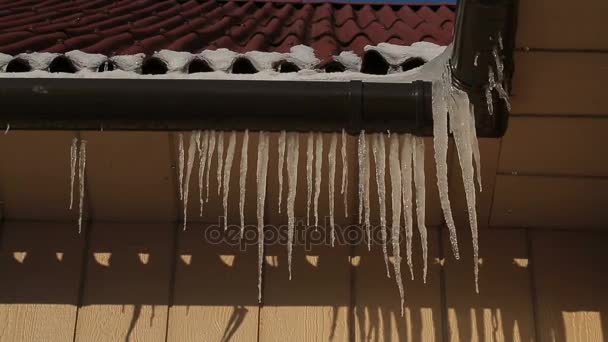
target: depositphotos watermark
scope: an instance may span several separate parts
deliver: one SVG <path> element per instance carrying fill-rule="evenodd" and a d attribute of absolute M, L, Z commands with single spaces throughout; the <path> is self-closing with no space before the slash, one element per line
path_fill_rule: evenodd
<path fill-rule="evenodd" d="M 218 223 L 210 225 L 204 228 L 204 238 L 207 243 L 237 247 L 242 251 L 246 251 L 250 247 L 258 245 L 258 226 L 254 224 L 247 224 L 243 227 L 233 224 L 225 224 L 226 220 L 222 216 Z M 308 225 L 302 218 L 295 221 L 293 240 L 293 246 L 304 246 L 305 250 L 309 251 L 315 246 L 332 246 L 332 232 L 328 217 L 323 220 L 324 225 L 320 226 Z M 347 226 L 335 224 L 333 232 L 335 246 L 353 246 L 368 243 L 367 229 L 363 225 L 353 224 Z M 263 228 L 264 242 L 265 246 L 281 245 L 286 246 L 288 241 L 288 224 L 276 225 L 266 224 Z M 369 227 L 371 241 L 371 245 L 382 245 L 382 226 L 374 225 Z M 387 236 L 387 244 L 391 244 L 391 228 L 386 226 Z M 405 233 L 401 227 L 400 240 L 404 238 Z"/>

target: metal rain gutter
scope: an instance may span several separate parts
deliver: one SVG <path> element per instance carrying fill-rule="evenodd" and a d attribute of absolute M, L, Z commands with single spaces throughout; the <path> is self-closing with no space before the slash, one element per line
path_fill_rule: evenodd
<path fill-rule="evenodd" d="M 0 116 L 0 126 L 9 125 L 12 130 L 191 130 L 195 129 L 290 131 L 338 131 L 345 129 L 350 133 L 387 131 L 428 136 L 432 135 L 432 86 L 430 82 L 397 83 L 294 81 L 114 79 L 4 78 L 0 80 L 0 102 L 3 106 Z M 475 110 L 478 137 L 498 137 L 504 135 L 509 111 L 494 95 L 495 113 L 489 116 L 483 90 L 487 83 L 488 67 L 494 64 L 492 49 L 500 35 L 503 46 L 506 82 L 510 82 L 513 67 L 515 0 L 460 0 L 459 5 L 454 47 L 451 63 L 455 85 L 468 93 Z"/>

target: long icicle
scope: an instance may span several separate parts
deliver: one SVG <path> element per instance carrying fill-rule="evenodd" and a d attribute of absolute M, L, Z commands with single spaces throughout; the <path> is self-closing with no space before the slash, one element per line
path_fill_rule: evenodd
<path fill-rule="evenodd" d="M 358 170 L 358 214 L 358 223 L 363 225 L 363 188 L 364 184 L 363 180 L 364 176 L 364 154 L 365 134 L 362 130 L 358 138 L 357 150 Z M 369 233 L 368 235 L 368 241 L 369 239 Z"/>
<path fill-rule="evenodd" d="M 261 304 L 262 296 L 262 276 L 264 252 L 264 214 L 266 191 L 267 176 L 269 139 L 267 133 L 263 131 L 260 131 L 259 135 L 257 167 L 256 173 L 257 191 L 257 212 L 258 234 L 258 300 Z"/>
<path fill-rule="evenodd" d="M 283 185 L 283 172 L 285 156 L 286 134 L 286 130 L 281 130 L 278 140 L 278 180 L 279 184 L 278 205 L 278 212 L 281 213 Z"/>
<path fill-rule="evenodd" d="M 79 173 L 79 208 L 78 229 L 79 235 L 82 231 L 83 214 L 84 202 L 85 180 L 86 160 L 86 148 L 87 140 L 80 140 L 79 155 L 78 157 L 79 161 L 79 167 L 78 165 Z"/>
<path fill-rule="evenodd" d="M 214 155 L 216 144 L 216 132 L 212 129 L 209 134 L 209 138 L 207 158 L 207 167 L 205 171 L 206 172 L 205 176 L 206 180 L 206 193 L 205 202 L 209 202 L 209 185 L 210 173 L 213 155 Z"/>
<path fill-rule="evenodd" d="M 329 150 L 328 154 L 329 176 L 329 187 L 328 191 L 329 201 L 330 226 L 331 232 L 331 246 L 334 247 L 335 243 L 335 217 L 334 213 L 335 205 L 334 201 L 335 183 L 336 163 L 337 133 L 332 133 L 331 137 Z"/>
<path fill-rule="evenodd" d="M 307 161 L 306 167 L 307 189 L 307 211 L 306 218 L 307 226 L 311 225 L 310 224 L 310 212 L 312 197 L 312 176 L 314 153 L 314 132 L 309 132 L 307 140 L 307 147 L 306 152 L 307 156 L 306 163 Z"/>
<path fill-rule="evenodd" d="M 187 222 L 187 215 L 189 192 L 189 185 L 192 171 L 196 155 L 197 144 L 199 140 L 200 136 L 200 131 L 193 131 L 190 136 L 188 150 L 186 165 L 185 181 L 183 185 L 183 220 L 184 218 L 183 226 L 183 230 L 186 230 Z"/>
<path fill-rule="evenodd" d="M 432 101 L 433 115 L 434 155 L 436 166 L 437 183 L 441 206 L 446 224 L 448 228 L 450 241 L 454 257 L 458 260 L 460 258 L 457 238 L 457 234 L 451 208 L 448 191 L 448 167 L 447 163 L 448 143 L 448 129 L 447 96 L 444 84 L 438 83 L 433 83 L 433 91 L 434 95 Z M 442 73 L 443 82 L 450 82 L 449 77 L 446 73 L 451 73 L 448 67 Z"/>
<path fill-rule="evenodd" d="M 372 243 L 371 234 L 370 211 L 370 193 L 369 189 L 370 183 L 370 163 L 369 152 L 367 144 L 367 139 L 364 131 L 362 131 L 359 138 L 360 156 L 361 179 L 358 181 L 362 182 L 360 200 L 363 206 L 364 215 L 363 222 L 366 230 L 368 242 L 368 250 L 371 250 L 371 241 Z"/>
<path fill-rule="evenodd" d="M 224 226 L 226 230 L 228 226 L 228 203 L 229 187 L 231 175 L 231 172 L 234 156 L 236 141 L 236 132 L 232 131 L 230 134 L 229 139 L 226 156 L 226 160 L 224 164 L 223 181 L 223 200 L 224 220 Z"/>
<path fill-rule="evenodd" d="M 375 172 L 377 188 L 379 209 L 382 247 L 386 270 L 387 277 L 390 278 L 389 264 L 387 244 L 386 204 L 386 188 L 385 179 L 386 159 L 385 144 L 384 140 L 385 138 L 383 133 L 375 133 L 372 137 L 372 148 L 375 165 Z"/>
<path fill-rule="evenodd" d="M 240 235 L 243 239 L 245 223 L 244 216 L 244 211 L 246 188 L 246 180 L 248 168 L 248 143 L 249 139 L 248 130 L 244 130 L 243 137 L 241 152 L 239 186 L 240 195 L 239 200 L 240 220 L 241 228 Z"/>
<path fill-rule="evenodd" d="M 412 163 L 413 147 L 412 136 L 409 134 L 404 134 L 401 138 L 401 154 L 400 158 L 401 166 L 402 186 L 403 208 L 403 214 L 405 226 L 406 240 L 406 260 L 410 271 L 411 279 L 414 280 L 414 275 L 412 254 L 413 234 L 413 222 L 412 175 Z"/>
<path fill-rule="evenodd" d="M 218 197 L 221 193 L 222 181 L 223 168 L 224 160 L 224 133 L 225 132 L 221 131 L 218 133 L 217 142 L 217 193 Z"/>
<path fill-rule="evenodd" d="M 424 140 L 419 137 L 414 137 L 414 147 L 413 145 L 414 152 L 413 159 L 414 181 L 416 192 L 416 208 L 417 224 L 421 240 L 423 255 L 423 282 L 426 283 L 428 264 L 428 244 L 427 231 L 425 221 L 425 185 L 424 162 Z"/>
<path fill-rule="evenodd" d="M 183 133 L 179 133 L 178 136 L 178 164 L 179 192 L 179 196 L 180 200 L 183 200 L 183 187 L 184 169 L 185 159 L 184 142 Z"/>
<path fill-rule="evenodd" d="M 322 169 L 322 165 L 323 157 L 322 159 L 323 151 L 323 137 L 322 133 L 318 133 L 316 138 L 315 145 L 315 173 L 314 177 L 315 179 L 314 202 L 314 226 L 318 228 L 318 205 L 321 188 L 322 175 L 321 173 Z"/>
<path fill-rule="evenodd" d="M 287 209 L 288 221 L 288 240 L 287 245 L 288 253 L 288 257 L 289 279 L 292 280 L 292 265 L 293 243 L 295 228 L 295 216 L 294 212 L 295 204 L 295 200 L 297 189 L 297 184 L 298 176 L 297 178 L 299 153 L 299 133 L 291 132 L 287 137 L 287 162 L 288 184 Z"/>
<path fill-rule="evenodd" d="M 402 190 L 401 173 L 399 157 L 399 138 L 397 134 L 392 134 L 390 138 L 389 153 L 389 168 L 391 184 L 392 216 L 391 237 L 394 260 L 394 267 L 395 277 L 399 292 L 401 301 L 401 316 L 404 316 L 404 291 L 402 279 L 401 268 L 400 237 L 400 228 L 402 197 Z"/>
<path fill-rule="evenodd" d="M 197 145 L 200 146 L 199 153 L 199 170 L 198 179 L 199 195 L 200 214 L 201 218 L 203 214 L 203 208 L 204 204 L 203 197 L 203 178 L 206 166 L 208 145 L 209 143 L 209 131 L 206 130 L 201 134 L 200 143 Z"/>
<path fill-rule="evenodd" d="M 469 218 L 473 247 L 474 276 L 475 280 L 475 289 L 478 294 L 479 290 L 478 280 L 479 268 L 479 252 L 478 237 L 477 216 L 475 204 L 476 198 L 474 179 L 473 156 L 472 140 L 477 138 L 472 136 L 471 127 L 469 120 L 473 119 L 470 112 L 470 105 L 467 94 L 454 88 L 450 98 L 448 110 L 450 114 L 450 124 L 454 131 L 454 137 L 461 167 Z"/>
<path fill-rule="evenodd" d="M 71 144 L 70 151 L 70 195 L 69 210 L 72 210 L 73 206 L 74 190 L 74 186 L 76 169 L 78 156 L 78 138 L 74 137 Z"/>
<path fill-rule="evenodd" d="M 347 141 L 346 133 L 344 129 L 342 129 L 341 151 L 342 163 L 342 172 L 341 195 L 343 196 L 344 204 L 344 211 L 345 217 L 348 217 L 348 165 L 347 160 L 346 139 Z"/>

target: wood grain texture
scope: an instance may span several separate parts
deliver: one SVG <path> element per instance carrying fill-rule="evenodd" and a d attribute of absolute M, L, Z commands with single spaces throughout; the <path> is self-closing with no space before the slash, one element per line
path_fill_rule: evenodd
<path fill-rule="evenodd" d="M 76 320 L 78 294 L 81 270 L 83 239 L 77 232 L 77 228 L 71 224 L 20 222 L 3 223 L 2 252 L 0 256 L 0 272 L 5 275 L 0 283 L 0 341 L 72 341 Z"/>
<path fill-rule="evenodd" d="M 405 245 L 403 241 L 401 254 L 403 257 L 402 270 L 405 292 L 405 311 L 402 317 L 400 313 L 400 302 L 398 290 L 393 275 L 391 279 L 387 278 L 381 249 L 376 246 L 371 252 L 367 252 L 367 246 L 359 245 L 356 249 L 356 255 L 353 259 L 354 271 L 354 301 L 352 311 L 354 341 L 442 341 L 441 287 L 440 282 L 439 243 L 437 229 L 429 227 L 429 259 L 427 284 L 422 283 L 422 259 L 419 235 L 415 232 L 414 245 L 414 259 L 415 281 L 410 280 L 409 270 L 405 261 Z"/>
<path fill-rule="evenodd" d="M 87 190 L 90 196 L 90 204 L 94 220 L 129 222 L 136 221 L 149 221 L 164 222 L 175 221 L 177 212 L 173 178 L 175 173 L 171 166 L 169 143 L 169 134 L 165 132 L 84 132 L 81 137 L 87 141 Z"/>
<path fill-rule="evenodd" d="M 301 245 L 294 247 L 293 262 L 293 278 L 289 281 L 287 265 L 287 254 L 284 246 L 271 246 L 268 250 L 265 267 L 264 281 L 263 304 L 260 314 L 260 341 L 344 341 L 349 338 L 348 309 L 350 301 L 350 267 L 348 261 L 350 248 L 344 245 L 333 248 L 328 245 L 318 245 L 307 248 Z"/>
<path fill-rule="evenodd" d="M 95 223 L 90 234 L 90 250 L 88 254 L 86 276 L 83 297 L 83 305 L 79 310 L 76 339 L 80 341 L 164 341 L 165 337 L 168 306 L 171 262 L 173 262 L 172 239 L 175 224 L 125 224 Z"/>
<path fill-rule="evenodd" d="M 500 175 L 497 179 L 491 221 L 491 226 L 509 227 L 560 228 L 583 229 L 605 229 L 608 222 L 608 213 L 605 209 L 604 203 L 608 203 L 608 179 L 543 177 L 514 176 Z"/>
<path fill-rule="evenodd" d="M 604 294 L 608 284 L 608 276 L 605 271 L 605 266 L 608 262 L 608 253 L 606 249 L 608 242 L 608 236 L 604 233 L 540 232 L 532 232 L 532 251 L 536 283 L 539 341 L 605 341 L 608 330 L 608 298 Z"/>
<path fill-rule="evenodd" d="M 472 246 L 469 234 L 460 238 L 461 261 L 457 261 L 452 256 L 448 237 L 445 233 L 443 244 L 446 257 L 445 270 L 445 292 L 448 317 L 448 341 L 535 341 L 533 307 L 525 232 L 521 230 L 495 230 L 487 229 L 480 232 L 480 256 L 481 260 L 479 284 L 481 293 L 475 294 L 472 255 Z"/>
<path fill-rule="evenodd" d="M 608 50 L 608 42 L 605 38 L 608 34 L 608 27 L 605 23 L 604 15 L 608 10 L 608 3 L 603 0 L 581 0 L 576 2 L 576 7 L 572 7 L 570 2 L 563 0 L 556 1 L 550 0 L 528 0 L 519 3 L 519 9 L 516 46 L 523 47 L 553 49 L 595 49 Z"/>
<path fill-rule="evenodd" d="M 209 238 L 210 227 L 192 223 L 186 231 L 179 234 L 173 301 L 169 314 L 168 341 L 257 341 L 258 321 L 257 283 L 257 247 L 253 241 L 247 240 L 246 249 L 240 250 L 239 246 L 230 246 L 226 244 L 215 244 L 209 241 L 217 241 Z M 223 232 L 223 228 L 216 227 L 215 232 Z"/>
<path fill-rule="evenodd" d="M 76 221 L 78 214 L 77 210 L 68 210 L 70 198 L 70 149 L 72 138 L 76 135 L 72 132 L 24 131 L 10 132 L 0 138 L 0 153 L 3 157 L 0 166 L 0 192 L 3 202 L 3 216 L 7 219 L 46 220 Z"/>
<path fill-rule="evenodd" d="M 608 115 L 608 101 L 605 101 L 605 81 L 608 77 L 608 53 L 573 53 L 531 52 L 516 52 L 515 57 L 516 70 L 513 78 L 512 91 L 513 114 L 584 115 Z"/>
<path fill-rule="evenodd" d="M 608 159 L 599 157 L 597 153 L 600 146 L 605 146 L 608 142 L 608 120 L 604 119 L 584 118 L 566 118 L 512 117 L 509 123 L 509 128 L 503 140 L 500 159 L 499 172 L 506 173 L 552 175 L 597 176 L 608 176 Z"/>

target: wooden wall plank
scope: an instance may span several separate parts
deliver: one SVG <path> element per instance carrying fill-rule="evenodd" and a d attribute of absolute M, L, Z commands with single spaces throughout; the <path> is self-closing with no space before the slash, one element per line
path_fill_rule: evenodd
<path fill-rule="evenodd" d="M 512 117 L 509 124 L 509 128 L 503 140 L 500 159 L 499 172 L 508 173 L 592 176 L 608 176 L 608 159 L 598 156 L 598 146 L 605 146 L 608 141 L 608 120 L 588 118 L 564 118 Z"/>
<path fill-rule="evenodd" d="M 608 262 L 608 252 L 606 248 L 608 241 L 608 235 L 604 233 L 542 232 L 532 232 L 532 247 L 538 308 L 539 341 L 605 341 L 608 330 L 608 297 L 603 294 L 608 286 L 608 277 L 605 266 Z"/>
<path fill-rule="evenodd" d="M 608 3 L 603 0 L 579 0 L 574 8 L 570 2 L 563 0 L 557 1 L 541 0 L 520 1 L 517 32 L 516 47 L 523 47 L 553 49 L 595 49 L 608 50 L 608 42 L 605 38 L 608 34 L 608 27 L 605 23 L 604 15 L 608 10 Z"/>
<path fill-rule="evenodd" d="M 0 341 L 72 341 L 76 322 L 78 296 L 84 243 L 82 235 L 78 235 L 76 226 L 69 224 L 31 222 L 7 222 L 3 224 L 2 251 L 0 262 L 0 270 L 4 276 L 0 284 Z"/>
<path fill-rule="evenodd" d="M 70 149 L 72 138 L 76 135 L 72 132 L 18 131 L 10 132 L 0 138 L 0 152 L 3 156 L 0 165 L 0 191 L 3 202 L 3 216 L 8 219 L 51 220 L 75 221 L 78 214 L 76 210 L 72 212 L 68 210 L 70 194 Z"/>
<path fill-rule="evenodd" d="M 354 280 L 353 329 L 355 341 L 442 341 L 442 317 L 441 288 L 439 254 L 439 243 L 437 229 L 429 228 L 429 259 L 427 284 L 422 283 L 422 258 L 419 235 L 415 233 L 414 246 L 414 259 L 415 281 L 410 280 L 409 269 L 405 261 L 405 246 L 402 242 L 402 254 L 403 258 L 402 271 L 405 293 L 405 309 L 404 316 L 400 316 L 400 302 L 398 290 L 393 275 L 391 279 L 387 279 L 381 248 L 375 246 L 370 253 L 364 244 L 358 245 L 356 249 L 356 255 L 353 260 L 355 276 Z"/>
<path fill-rule="evenodd" d="M 512 90 L 513 114 L 592 115 L 608 115 L 608 103 L 605 99 L 604 83 L 608 76 L 608 53 L 562 53 L 540 52 L 516 52 L 515 57 L 516 69 L 513 80 Z"/>
<path fill-rule="evenodd" d="M 247 249 L 241 250 L 238 245 L 232 246 L 225 241 L 220 243 L 216 235 L 209 232 L 219 233 L 223 232 L 223 228 L 204 226 L 200 224 L 191 224 L 186 231 L 179 233 L 173 300 L 169 316 L 168 341 L 256 341 L 258 328 L 257 275 L 257 245 L 252 241 L 243 245 Z M 231 235 L 236 242 L 238 236 Z"/>
<path fill-rule="evenodd" d="M 504 227 L 574 228 L 605 229 L 608 222 L 608 213 L 605 209 L 604 203 L 608 203 L 608 179 L 557 177 L 534 177 L 501 175 L 497 177 L 494 202 L 490 225 Z"/>
<path fill-rule="evenodd" d="M 174 180 L 175 170 L 171 168 L 169 137 L 167 132 L 87 132 L 82 134 L 82 138 L 88 141 L 87 148 L 87 189 L 92 210 L 92 219 L 96 220 L 130 222 L 139 221 L 174 222 L 177 214 L 175 185 Z"/>
<path fill-rule="evenodd" d="M 119 340 L 142 341 L 165 341 L 170 279 L 170 271 L 173 260 L 172 250 L 173 246 L 172 238 L 175 224 L 130 224 L 94 223 L 90 235 L 90 245 L 83 298 L 83 306 L 79 310 L 76 335 L 76 340 L 115 341 Z"/>
<path fill-rule="evenodd" d="M 333 247 L 323 244 L 306 249 L 303 245 L 294 247 L 293 262 L 293 279 L 289 280 L 288 275 L 286 247 L 282 245 L 269 246 L 266 260 L 264 277 L 263 306 L 260 313 L 259 341 L 348 341 L 348 309 L 350 302 L 350 267 L 348 261 L 350 247 L 344 245 Z"/>
<path fill-rule="evenodd" d="M 457 261 L 453 259 L 448 235 L 444 234 L 443 249 L 446 257 L 445 270 L 445 290 L 449 332 L 448 333 L 449 341 L 535 341 L 533 306 L 525 232 L 521 230 L 495 230 L 487 229 L 480 232 L 480 255 L 481 259 L 479 284 L 480 294 L 475 293 L 472 257 L 472 247 L 470 235 L 461 236 L 460 243 L 461 260 Z"/>

